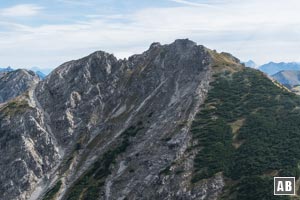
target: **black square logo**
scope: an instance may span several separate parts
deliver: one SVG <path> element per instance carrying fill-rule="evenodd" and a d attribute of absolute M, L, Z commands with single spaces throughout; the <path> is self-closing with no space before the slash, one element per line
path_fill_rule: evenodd
<path fill-rule="evenodd" d="M 295 195 L 295 177 L 274 177 L 274 195 Z"/>

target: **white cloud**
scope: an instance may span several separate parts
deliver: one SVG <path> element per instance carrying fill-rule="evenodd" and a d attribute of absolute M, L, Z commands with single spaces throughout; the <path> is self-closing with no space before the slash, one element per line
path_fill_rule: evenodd
<path fill-rule="evenodd" d="M 185 0 L 170 0 L 170 1 L 185 5 L 190 6 L 208 6 L 211 4 L 205 3 L 199 3 L 191 1 Z"/>
<path fill-rule="evenodd" d="M 83 21 L 65 25 L 44 25 L 36 27 L 12 24 L 9 32 L 0 33 L 0 61 L 2 65 L 9 65 L 23 67 L 37 66 L 46 67 L 55 67 L 66 61 L 84 56 L 96 50 L 103 50 L 115 53 L 119 58 L 135 53 L 139 53 L 146 49 L 152 42 L 156 41 L 168 44 L 177 38 L 189 38 L 212 49 L 230 52 L 243 60 L 252 59 L 259 63 L 271 61 L 300 61 L 300 14 L 297 10 L 300 6 L 300 1 L 296 0 L 275 1 L 267 0 L 240 1 L 232 0 L 229 1 L 220 1 L 210 7 L 205 7 L 189 5 L 165 8 L 154 8 L 144 9 L 128 15 L 121 14 L 109 16 L 97 15 L 98 13 Z"/>
<path fill-rule="evenodd" d="M 92 3 L 86 0 L 85 1 L 79 0 L 56 0 L 59 2 L 73 5 L 82 6 L 89 6 L 93 5 Z"/>
<path fill-rule="evenodd" d="M 10 17 L 23 17 L 34 16 L 38 14 L 43 8 L 37 5 L 31 4 L 20 4 L 12 7 L 5 8 L 1 10 L 0 9 L 0 14 L 1 16 Z"/>

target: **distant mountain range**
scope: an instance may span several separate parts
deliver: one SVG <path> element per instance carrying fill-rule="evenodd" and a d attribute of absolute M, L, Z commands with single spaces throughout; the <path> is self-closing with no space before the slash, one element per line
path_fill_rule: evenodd
<path fill-rule="evenodd" d="M 279 72 L 284 71 L 300 71 L 300 63 L 296 62 L 278 62 L 280 63 L 272 62 L 272 61 L 268 63 L 258 66 L 253 60 L 250 60 L 246 62 L 241 62 L 247 67 L 256 68 L 265 73 L 271 76 L 274 75 Z"/>
<path fill-rule="evenodd" d="M 283 70 L 285 71 L 281 71 L 271 76 L 273 77 L 273 78 L 285 86 L 291 89 L 292 88 L 296 86 L 300 85 L 300 71 L 292 70 Z"/>
<path fill-rule="evenodd" d="M 246 62 L 241 62 L 247 67 L 256 68 L 265 73 L 269 75 L 273 75 L 281 71 L 292 70 L 299 70 L 300 72 L 300 63 L 296 62 L 278 62 L 280 63 L 272 62 L 272 61 L 268 63 L 261 65 L 260 66 L 256 64 L 253 60 L 250 60 Z"/>
<path fill-rule="evenodd" d="M 10 67 L 6 67 L 8 68 L 0 68 L 0 72 L 9 72 L 15 70 Z"/>
<path fill-rule="evenodd" d="M 292 70 L 300 70 L 300 63 L 294 62 L 284 63 L 286 62 L 274 63 L 276 62 L 271 62 L 266 64 L 265 64 L 259 67 L 259 71 L 260 70 L 265 73 L 269 75 L 273 75 L 281 71 Z"/>
<path fill-rule="evenodd" d="M 256 68 L 263 72 L 267 74 L 274 79 L 297 94 L 300 94 L 300 63 L 296 62 L 279 62 L 281 63 L 270 62 L 266 64 L 259 66 L 254 62 L 254 61 L 250 60 L 247 62 L 243 62 L 243 64 L 247 67 Z"/>

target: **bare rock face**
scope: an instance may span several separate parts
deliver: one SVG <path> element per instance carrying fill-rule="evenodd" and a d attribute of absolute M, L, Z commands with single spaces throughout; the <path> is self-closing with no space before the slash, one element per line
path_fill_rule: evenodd
<path fill-rule="evenodd" d="M 7 72 L 0 72 L 0 103 L 2 103 L 20 95 L 31 87 L 39 82 L 39 78 L 34 72 L 26 70 L 20 69 L 18 70 Z"/>
<path fill-rule="evenodd" d="M 79 60 L 67 62 L 56 69 L 35 87 L 13 101 L 0 106 L 0 151 L 1 155 L 0 164 L 0 199 L 126 199 L 217 199 L 224 185 L 222 174 L 194 185 L 190 182 L 193 170 L 193 153 L 186 150 L 193 143 L 189 130 L 194 117 L 207 94 L 212 76 L 212 57 L 208 49 L 188 40 L 177 40 L 170 45 L 152 44 L 149 50 L 141 54 L 132 56 L 127 60 L 118 60 L 113 55 L 99 51 Z"/>
<path fill-rule="evenodd" d="M 0 178 L 0 185 L 1 199 L 28 199 L 29 197 L 28 191 L 33 190 L 37 182 L 43 177 L 47 178 L 47 173 L 53 168 L 54 168 L 59 158 L 57 147 L 53 145 L 53 142 L 51 137 L 45 128 L 44 120 L 41 111 L 32 106 L 27 98 L 28 97 L 20 97 L 0 107 L 0 121 L 1 125 L 0 138 L 0 150 L 1 154 L 0 165 L 1 169 Z"/>

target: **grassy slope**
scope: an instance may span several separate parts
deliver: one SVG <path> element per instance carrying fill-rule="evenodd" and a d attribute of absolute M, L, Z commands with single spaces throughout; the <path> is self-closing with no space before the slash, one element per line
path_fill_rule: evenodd
<path fill-rule="evenodd" d="M 215 70 L 215 81 L 211 84 L 212 88 L 209 92 L 208 97 L 203 108 L 197 115 L 191 129 L 194 139 L 199 142 L 193 147 L 199 150 L 195 158 L 193 182 L 198 182 L 199 180 L 211 177 L 218 172 L 223 172 L 227 180 L 227 186 L 224 192 L 223 199 L 288 199 L 288 197 L 279 197 L 273 196 L 273 181 L 272 176 L 299 176 L 299 171 L 300 149 L 298 145 L 300 142 L 300 100 L 296 95 L 288 92 L 283 88 L 278 87 L 260 72 L 249 68 L 242 68 L 238 70 L 228 70 Z M 215 68 L 219 67 L 226 64 L 218 62 Z"/>
<path fill-rule="evenodd" d="M 2 107 L 0 109 L 0 116 L 7 116 L 5 117 L 13 116 L 17 114 L 21 114 L 28 110 L 30 108 L 28 104 L 27 100 L 24 99 L 20 97 L 19 97 L 12 100 L 7 103 Z"/>

